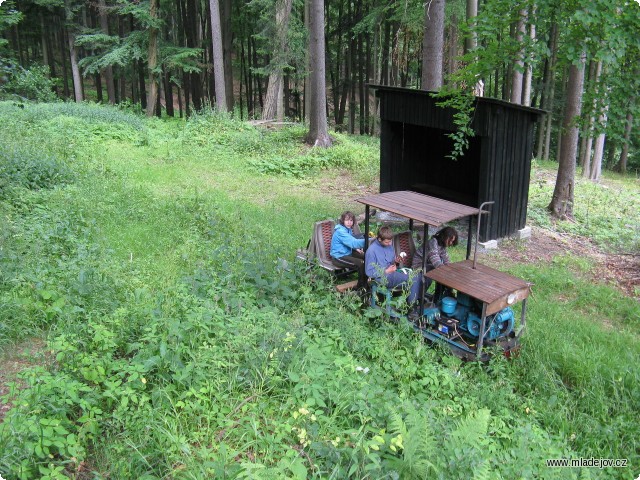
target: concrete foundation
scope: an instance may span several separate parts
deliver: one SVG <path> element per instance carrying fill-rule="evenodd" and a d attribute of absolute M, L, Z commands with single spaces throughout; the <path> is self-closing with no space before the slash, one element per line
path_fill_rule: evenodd
<path fill-rule="evenodd" d="M 522 229 L 518 230 L 515 236 L 516 239 L 522 240 L 530 238 L 532 232 L 531 227 L 527 226 L 526 226 Z"/>
<path fill-rule="evenodd" d="M 487 250 L 497 249 L 498 245 L 497 240 L 490 240 L 486 242 L 478 242 L 478 245 L 483 248 Z"/>

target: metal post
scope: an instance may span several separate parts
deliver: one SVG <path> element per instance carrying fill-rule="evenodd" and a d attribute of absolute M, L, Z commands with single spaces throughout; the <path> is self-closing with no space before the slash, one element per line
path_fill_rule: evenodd
<path fill-rule="evenodd" d="M 487 304 L 483 302 L 481 317 L 481 323 L 479 332 L 479 336 L 477 344 L 477 349 L 476 351 L 477 359 L 481 359 L 481 356 L 484 338 L 485 333 L 486 313 Z"/>
<path fill-rule="evenodd" d="M 470 258 L 471 254 L 472 234 L 472 227 L 473 217 L 471 214 L 469 217 L 468 235 L 467 248 L 466 257 L 467 261 Z"/>
<path fill-rule="evenodd" d="M 428 233 L 428 224 L 424 222 L 423 227 L 422 256 L 422 270 L 420 274 L 423 277 L 421 278 L 422 282 L 420 292 L 420 310 L 419 314 L 421 318 L 424 311 L 424 297 L 426 289 L 425 286 L 425 278 L 424 274 L 426 269 L 426 241 Z"/>
<path fill-rule="evenodd" d="M 369 244 L 369 225 L 370 207 L 369 205 L 365 205 L 365 231 L 364 236 L 365 240 L 364 245 L 364 249 L 365 253 L 368 248 Z"/>
<path fill-rule="evenodd" d="M 519 334 L 523 332 L 525 328 L 526 324 L 526 307 L 527 301 L 526 297 L 523 301 L 522 305 L 521 318 L 521 327 L 519 333 Z"/>
<path fill-rule="evenodd" d="M 487 211 L 483 211 L 482 208 L 486 205 L 490 205 L 496 203 L 493 201 L 489 201 L 491 202 L 484 202 L 480 205 L 479 210 L 477 224 L 477 229 L 475 241 L 474 257 L 473 262 L 473 269 L 476 269 L 476 265 L 477 247 L 479 239 L 479 235 L 481 222 L 481 215 L 484 213 L 490 213 Z"/>

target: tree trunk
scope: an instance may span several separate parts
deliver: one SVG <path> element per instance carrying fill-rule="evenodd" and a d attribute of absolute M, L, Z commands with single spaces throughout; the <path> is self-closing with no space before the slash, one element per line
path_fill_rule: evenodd
<path fill-rule="evenodd" d="M 223 0 L 222 5 L 221 14 L 222 37 L 225 83 L 226 107 L 229 112 L 233 111 L 234 103 L 233 68 L 232 63 L 233 34 L 231 21 L 232 15 L 232 0 Z"/>
<path fill-rule="evenodd" d="M 163 78 L 165 99 L 165 106 L 167 115 L 171 117 L 175 116 L 174 110 L 173 91 L 171 82 L 170 77 L 170 72 L 166 71 Z"/>
<path fill-rule="evenodd" d="M 256 83 L 258 103 L 261 109 L 263 109 L 263 95 L 261 77 L 257 74 L 254 78 Z M 257 68 L 259 64 L 258 59 L 257 52 L 257 48 L 255 43 L 255 39 L 251 38 L 252 46 L 252 56 L 253 66 Z M 254 104 L 255 106 L 255 101 Z"/>
<path fill-rule="evenodd" d="M 82 80 L 77 60 L 77 56 L 75 44 L 75 36 L 72 32 L 68 32 L 69 55 L 72 72 L 73 81 L 74 89 L 74 97 L 76 102 L 81 102 L 84 100 L 83 91 Z"/>
<path fill-rule="evenodd" d="M 105 80 L 109 102 L 111 104 L 116 104 L 113 70 L 111 66 L 108 66 L 101 72 Z M 101 30 L 105 35 L 109 35 L 109 29 L 107 11 L 105 0 L 98 0 L 98 16 Z"/>
<path fill-rule="evenodd" d="M 531 106 L 532 76 L 533 74 L 532 57 L 530 54 L 527 60 L 525 69 L 523 85 L 522 104 L 525 106 Z M 532 45 L 536 43 L 536 29 L 535 20 L 532 20 L 529 25 L 529 34 Z M 534 3 L 533 9 L 532 18 L 535 19 L 535 5 Z"/>
<path fill-rule="evenodd" d="M 303 91 L 304 97 L 304 115 L 305 123 L 310 123 L 311 101 L 312 101 L 311 88 L 311 77 L 310 73 L 312 68 L 310 54 L 310 46 L 306 53 L 306 58 L 307 74 L 305 74 Z M 310 28 L 311 4 L 312 0 L 304 0 L 304 23 L 306 31 L 310 33 Z"/>
<path fill-rule="evenodd" d="M 596 119 L 595 118 L 598 106 L 598 102 L 595 97 L 592 102 L 591 109 L 589 116 L 589 121 L 583 136 L 584 141 L 581 145 L 582 148 L 580 152 L 580 163 L 582 167 L 582 176 L 586 178 L 590 178 L 592 169 L 591 153 Z M 591 61 L 590 64 L 588 81 L 594 90 L 598 90 L 600 86 L 599 87 L 602 66 L 602 62 Z"/>
<path fill-rule="evenodd" d="M 621 173 L 626 173 L 627 169 L 628 159 L 628 155 L 630 139 L 633 123 L 634 118 L 632 112 L 627 113 L 624 135 L 623 146 L 618 166 L 617 171 Z"/>
<path fill-rule="evenodd" d="M 569 70 L 569 77 L 563 123 L 563 131 L 561 139 L 561 156 L 559 160 L 558 173 L 552 199 L 548 207 L 554 217 L 561 218 L 573 219 L 574 190 L 576 163 L 576 154 L 578 139 L 578 128 L 575 123 L 580 116 L 584 79 L 584 68 L 585 56 L 583 52 L 579 66 L 572 64 Z"/>
<path fill-rule="evenodd" d="M 252 118 L 253 112 L 253 101 L 252 80 L 251 75 L 249 70 L 250 62 L 250 53 L 251 44 L 248 38 L 247 40 L 247 52 L 245 57 L 244 43 L 241 42 L 241 71 L 243 68 L 244 72 L 245 86 L 246 92 L 247 110 L 248 118 Z"/>
<path fill-rule="evenodd" d="M 466 0 L 466 19 L 468 24 L 472 24 L 475 20 L 478 14 L 478 0 Z M 477 36 L 474 30 L 472 30 L 465 40 L 465 53 L 469 53 L 477 48 Z"/>
<path fill-rule="evenodd" d="M 153 23 L 149 29 L 148 61 L 147 65 L 149 78 L 149 86 L 146 109 L 146 114 L 149 118 L 154 115 L 156 104 L 156 100 L 158 96 L 158 87 L 156 74 L 154 72 L 157 65 L 157 55 L 158 51 L 157 44 L 158 30 Z M 150 0 L 149 5 L 149 12 L 152 23 L 156 21 L 158 16 L 157 12 L 159 0 Z"/>
<path fill-rule="evenodd" d="M 138 76 L 139 94 L 140 102 L 142 110 L 146 111 L 147 103 L 147 95 L 145 81 L 145 65 L 141 59 L 136 62 L 136 68 Z"/>
<path fill-rule="evenodd" d="M 379 83 L 382 85 L 389 85 L 389 53 L 391 41 L 391 22 L 387 20 L 384 23 L 384 29 L 382 50 L 381 59 L 380 78 Z"/>
<path fill-rule="evenodd" d="M 211 14 L 211 30 L 213 49 L 213 66 L 215 82 L 215 88 L 216 108 L 220 111 L 228 111 L 227 105 L 223 49 L 219 2 L 218 0 L 209 0 Z"/>
<path fill-rule="evenodd" d="M 118 80 L 120 88 L 119 101 L 124 102 L 126 99 L 126 69 L 121 65 L 118 69 L 120 75 Z M 119 15 L 118 20 L 118 32 L 120 40 L 125 39 L 125 17 Z"/>
<path fill-rule="evenodd" d="M 65 44 L 66 38 L 66 30 L 60 18 L 58 18 L 57 25 L 59 28 L 57 29 L 60 54 L 62 59 L 63 90 L 65 100 L 66 98 L 67 100 L 70 96 L 70 94 L 67 63 L 67 55 L 66 53 L 68 49 Z"/>
<path fill-rule="evenodd" d="M 594 181 L 599 181 L 601 175 L 603 155 L 604 155 L 605 134 L 604 130 L 608 120 L 608 112 L 609 106 L 606 91 L 600 95 L 599 108 L 600 113 L 598 121 L 598 128 L 600 132 L 596 138 L 595 142 L 593 160 L 591 173 L 589 178 Z"/>
<path fill-rule="evenodd" d="M 357 41 L 358 49 L 358 86 L 359 108 L 359 132 L 361 136 L 365 133 L 365 87 L 365 59 L 363 34 L 359 33 Z"/>
<path fill-rule="evenodd" d="M 357 69 L 356 65 L 357 53 L 356 42 L 355 38 L 351 38 L 350 42 L 348 59 L 349 63 L 348 72 L 349 70 L 349 83 L 348 102 L 349 112 L 348 131 L 351 135 L 355 133 L 356 97 L 355 99 L 356 89 L 356 83 Z"/>
<path fill-rule="evenodd" d="M 457 65 L 456 65 L 458 54 L 458 23 L 457 16 L 453 14 L 450 25 L 448 38 L 447 73 L 450 75 L 454 73 L 457 69 Z"/>
<path fill-rule="evenodd" d="M 552 53 L 550 61 L 549 89 L 548 98 L 547 109 L 550 113 L 547 115 L 545 132 L 543 158 L 547 161 L 550 156 L 551 138 L 552 134 L 553 116 L 555 105 L 556 74 L 557 62 L 557 44 L 559 33 L 557 22 L 554 20 L 552 24 L 551 43 Z"/>
<path fill-rule="evenodd" d="M 279 121 L 283 121 L 284 114 L 282 105 L 283 93 L 283 68 L 284 58 L 287 48 L 287 35 L 290 15 L 292 7 L 292 0 L 279 0 L 276 5 L 276 40 L 272 54 L 272 70 L 269 76 L 269 81 L 265 98 L 265 106 L 262 113 L 262 119 L 267 120 L 275 118 Z"/>
<path fill-rule="evenodd" d="M 324 0 L 310 0 L 309 33 L 310 82 L 311 101 L 310 106 L 311 110 L 309 115 L 310 123 L 309 132 L 306 138 L 306 142 L 315 146 L 327 147 L 331 146 L 332 141 L 328 133 L 326 106 L 325 63 L 324 18 Z"/>
<path fill-rule="evenodd" d="M 523 57 L 524 53 L 522 48 L 517 54 L 517 59 L 515 63 L 512 67 L 512 76 L 510 102 L 516 104 L 522 104 L 523 84 L 524 61 Z M 516 40 L 519 45 L 523 45 L 523 38 L 525 34 L 525 27 L 527 15 L 527 10 L 520 10 L 515 33 Z"/>
<path fill-rule="evenodd" d="M 555 50 L 558 32 L 557 23 L 552 19 L 548 45 L 551 52 L 551 56 L 545 63 L 543 78 L 543 84 L 541 96 L 540 108 L 547 111 L 545 117 L 538 123 L 539 133 L 537 143 L 537 149 L 536 158 L 540 159 L 544 158 L 545 142 L 548 133 L 550 134 L 549 118 L 553 117 L 553 108 L 552 87 L 555 81 L 554 75 L 555 71 L 555 64 L 557 57 Z"/>
<path fill-rule="evenodd" d="M 41 40 L 42 48 L 43 61 L 43 65 L 50 65 L 49 52 L 47 45 L 46 32 L 47 32 L 45 24 L 44 17 L 42 13 L 40 13 Z"/>
<path fill-rule="evenodd" d="M 439 91 L 443 83 L 443 62 L 445 11 L 445 0 L 427 0 L 425 4 L 425 29 L 423 41 L 422 90 Z"/>

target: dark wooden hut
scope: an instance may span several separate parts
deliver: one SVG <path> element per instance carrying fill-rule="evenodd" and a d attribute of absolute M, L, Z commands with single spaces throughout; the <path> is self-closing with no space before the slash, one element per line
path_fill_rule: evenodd
<path fill-rule="evenodd" d="M 485 201 L 496 202 L 490 207 L 491 213 L 483 222 L 480 234 L 480 242 L 512 235 L 525 226 L 531 163 L 534 140 L 534 126 L 543 111 L 489 98 L 476 97 L 472 123 L 475 136 L 469 139 L 469 148 L 461 158 L 454 160 L 448 157 L 452 153 L 453 141 L 448 135 L 456 130 L 453 120 L 455 112 L 452 108 L 439 107 L 430 92 L 403 88 L 372 85 L 380 102 L 381 133 L 380 192 L 411 190 L 478 208 Z"/>

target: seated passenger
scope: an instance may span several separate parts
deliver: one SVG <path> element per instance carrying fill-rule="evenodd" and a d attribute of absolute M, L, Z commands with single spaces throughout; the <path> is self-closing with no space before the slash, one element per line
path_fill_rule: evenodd
<path fill-rule="evenodd" d="M 458 245 L 458 233 L 453 227 L 446 227 L 440 230 L 429 239 L 427 244 L 425 273 L 444 265 L 451 263 L 447 250 L 447 247 Z M 423 268 L 423 246 L 421 243 L 416 249 L 412 263 L 412 268 L 417 270 Z M 428 289 L 432 280 L 427 278 L 425 288 Z"/>
<path fill-rule="evenodd" d="M 398 270 L 397 265 L 403 261 L 400 256 L 395 257 L 395 252 L 393 246 L 393 233 L 390 227 L 384 226 L 379 229 L 376 240 L 371 243 L 366 252 L 365 259 L 365 270 L 366 274 L 380 284 L 385 285 L 390 289 L 399 286 L 406 286 L 410 290 L 407 299 L 409 305 L 415 304 L 418 300 L 422 281 L 421 276 L 417 276 L 410 280 L 410 274 Z"/>
<path fill-rule="evenodd" d="M 355 223 L 355 216 L 351 211 L 346 211 L 341 216 L 338 223 L 335 227 L 331 242 L 330 254 L 334 265 L 341 268 L 356 268 L 358 272 L 358 282 L 356 286 L 357 289 L 366 288 L 367 284 L 367 280 L 364 270 L 364 254 L 363 250 L 365 239 L 355 237 L 352 229 Z"/>

